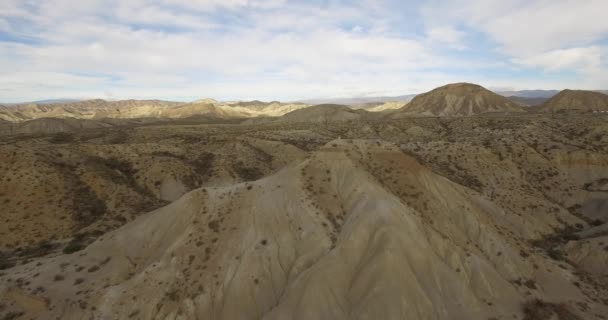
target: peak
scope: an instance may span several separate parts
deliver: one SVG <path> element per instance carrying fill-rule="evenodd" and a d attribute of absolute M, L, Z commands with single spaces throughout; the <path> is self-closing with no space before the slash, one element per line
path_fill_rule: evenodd
<path fill-rule="evenodd" d="M 463 82 L 459 82 L 461 83 L 454 83 L 448 84 L 442 87 L 449 88 L 464 88 L 468 87 L 473 88 L 484 88 L 481 86 L 476 84 Z"/>
<path fill-rule="evenodd" d="M 474 91 L 485 91 L 490 92 L 490 91 L 483 87 L 479 85 L 471 83 L 467 83 L 461 82 L 463 83 L 454 83 L 445 85 L 434 90 L 433 91 L 437 90 L 442 91 L 446 90 L 455 91 L 469 92 Z"/>
<path fill-rule="evenodd" d="M 82 101 L 82 103 L 87 104 L 102 104 L 107 102 L 106 100 L 102 99 L 88 99 L 90 100 L 86 100 Z M 71 104 L 76 104 L 81 102 L 74 102 Z"/>
<path fill-rule="evenodd" d="M 490 112 L 506 112 L 521 111 L 521 107 L 505 98 L 476 84 L 468 83 L 453 83 L 435 89 L 429 92 L 416 96 L 404 110 L 405 113 L 447 116 L 466 116 Z"/>
<path fill-rule="evenodd" d="M 203 98 L 205 99 L 201 99 L 193 101 L 192 103 L 197 103 L 214 104 L 218 102 L 217 100 L 210 98 Z"/>

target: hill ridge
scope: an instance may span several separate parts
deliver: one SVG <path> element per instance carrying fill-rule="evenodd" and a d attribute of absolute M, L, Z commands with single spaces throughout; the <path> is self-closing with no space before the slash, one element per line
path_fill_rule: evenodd
<path fill-rule="evenodd" d="M 542 111 L 548 112 L 569 111 L 608 111 L 608 95 L 594 91 L 565 89 L 567 90 L 563 90 L 538 107 Z"/>

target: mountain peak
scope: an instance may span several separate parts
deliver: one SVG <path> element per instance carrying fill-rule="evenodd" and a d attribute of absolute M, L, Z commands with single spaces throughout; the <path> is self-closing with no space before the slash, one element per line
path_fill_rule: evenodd
<path fill-rule="evenodd" d="M 402 109 L 400 113 L 414 113 L 426 115 L 447 116 L 466 116 L 490 112 L 505 112 L 522 111 L 521 107 L 515 103 L 479 85 L 470 83 L 454 83 L 440 87 L 428 92 L 415 97 L 407 106 Z"/>

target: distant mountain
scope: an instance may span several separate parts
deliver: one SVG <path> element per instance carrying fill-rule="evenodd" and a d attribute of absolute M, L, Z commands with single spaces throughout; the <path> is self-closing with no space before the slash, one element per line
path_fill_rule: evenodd
<path fill-rule="evenodd" d="M 407 95 L 393 96 L 357 97 L 343 98 L 325 98 L 301 100 L 300 102 L 312 105 L 325 104 L 333 104 L 346 105 L 356 109 L 364 109 L 368 110 L 383 103 L 392 102 L 401 102 L 405 103 L 410 101 L 415 98 L 418 94 L 405 94 Z M 502 91 L 493 91 L 497 94 L 508 98 L 511 100 L 523 105 L 532 106 L 541 104 L 547 100 L 560 92 L 560 90 L 542 90 L 537 90 Z M 597 91 L 608 95 L 608 90 L 597 90 Z"/>
<path fill-rule="evenodd" d="M 503 96 L 508 97 L 513 97 L 511 96 L 526 98 L 550 98 L 559 93 L 559 90 L 521 90 L 519 91 L 497 91 L 496 93 Z"/>
<path fill-rule="evenodd" d="M 533 98 L 529 97 L 511 96 L 509 96 L 506 98 L 521 105 L 526 106 L 535 106 L 540 105 L 548 100 L 550 98 L 537 97 Z"/>
<path fill-rule="evenodd" d="M 180 105 L 180 103 L 156 100 L 134 100 L 108 101 L 100 99 L 63 103 L 42 104 L 32 103 L 4 106 L 0 105 L 0 118 L 13 122 L 18 122 L 43 118 L 65 118 L 88 119 L 119 118 L 157 117 L 160 110 L 166 109 L 167 107 Z"/>
<path fill-rule="evenodd" d="M 522 111 L 522 107 L 518 104 L 509 100 L 506 98 L 475 84 L 465 83 L 455 83 L 440 87 L 426 93 L 418 95 L 407 105 L 395 113 L 392 117 L 399 117 L 403 115 L 422 115 L 445 116 L 469 116 L 477 114 L 492 112 L 513 112 Z"/>
<path fill-rule="evenodd" d="M 83 100 L 79 99 L 45 99 L 47 100 L 42 100 L 30 102 L 30 103 L 37 104 L 46 104 L 65 103 L 69 103 L 81 101 Z"/>
<path fill-rule="evenodd" d="M 540 106 L 539 105 L 539 110 L 547 112 L 572 111 L 608 111 L 608 95 L 599 92 L 579 90 L 563 90 L 558 94 Z"/>
<path fill-rule="evenodd" d="M 299 103 L 262 102 L 258 101 L 224 103 L 209 99 L 200 100 L 190 103 L 175 102 L 155 100 L 132 100 L 110 101 L 96 99 L 66 103 L 39 104 L 35 103 L 12 105 L 0 105 L 0 119 L 12 122 L 19 122 L 43 118 L 59 118 L 92 119 L 128 119 L 147 118 L 170 119 L 180 119 L 198 116 L 203 116 L 221 119 L 236 118 L 246 118 L 262 116 L 281 116 L 289 112 L 309 106 Z"/>
<path fill-rule="evenodd" d="M 548 99 L 556 95 L 562 91 L 559 90 L 522 90 L 518 91 L 496 91 L 497 94 L 507 97 L 532 98 L 543 98 Z M 603 93 L 604 94 L 608 94 L 608 90 L 590 90 L 590 91 Z"/>
<path fill-rule="evenodd" d="M 372 103 L 395 102 L 408 102 L 412 100 L 417 94 L 406 94 L 408 95 L 394 96 L 388 96 L 366 97 L 337 98 L 325 98 L 304 100 L 300 101 L 307 104 L 335 104 L 352 106 L 356 106 L 368 104 Z"/>
<path fill-rule="evenodd" d="M 31 101 L 27 102 L 11 103 L 0 103 L 2 105 L 15 105 L 34 104 L 47 104 L 68 103 L 72 103 L 82 101 L 84 101 L 80 99 L 44 99 L 46 100 Z"/>

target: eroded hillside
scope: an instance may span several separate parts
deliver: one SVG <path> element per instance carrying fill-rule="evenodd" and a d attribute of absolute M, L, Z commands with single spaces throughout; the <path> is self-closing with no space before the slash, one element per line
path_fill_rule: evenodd
<path fill-rule="evenodd" d="M 70 137 L 60 135 L 6 139 L 0 149 L 10 160 L 2 163 L 1 198 L 12 209 L 0 212 L 13 230 L 6 230 L 4 260 L 17 265 L 0 272 L 0 315 L 26 318 L 179 319 L 207 318 L 212 319 L 549 319 L 604 319 L 608 311 L 608 277 L 603 266 L 608 259 L 607 235 L 608 127 L 604 117 L 584 115 L 566 116 L 520 115 L 459 118 L 424 118 L 378 121 L 238 125 L 134 126 L 119 133 L 107 130 L 79 132 Z M 75 227 L 73 215 L 82 211 L 68 205 L 82 199 L 71 192 L 78 185 L 88 185 L 90 193 L 110 208 L 87 227 Z M 60 252 L 77 230 L 94 230 L 96 241 L 81 250 L 67 255 Z M 52 248 L 40 257 L 19 257 L 24 247 L 43 239 Z M 134 206 L 137 198 L 160 206 L 164 200 L 173 203 L 148 213 Z M 59 203 L 53 212 L 25 218 L 50 201 Z M 39 222 L 42 217 L 66 230 L 45 233 Z M 106 227 L 103 222 L 120 212 L 125 209 L 124 219 Z M 53 166 L 60 159 L 67 167 L 61 171 Z M 20 200 L 17 190 L 26 190 Z"/>

